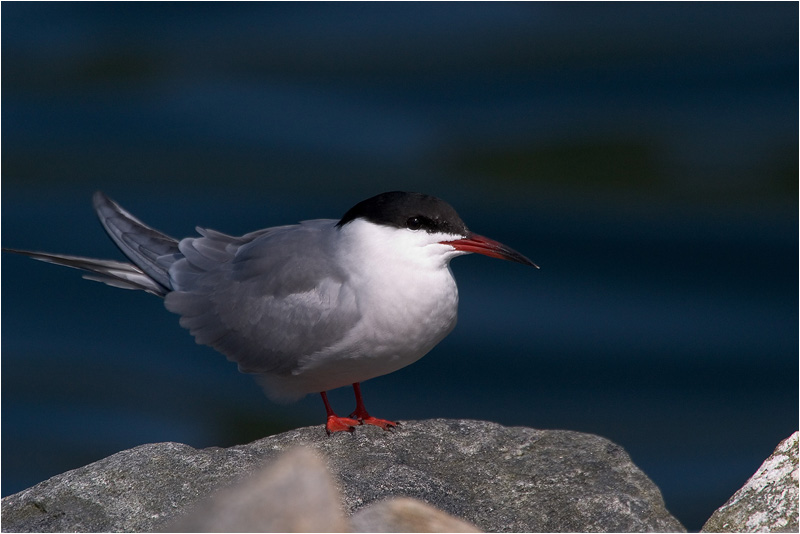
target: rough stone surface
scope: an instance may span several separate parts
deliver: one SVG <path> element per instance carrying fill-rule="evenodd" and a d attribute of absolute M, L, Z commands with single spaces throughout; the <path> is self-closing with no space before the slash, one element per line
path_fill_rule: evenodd
<path fill-rule="evenodd" d="M 632 463 L 622 448 L 601 437 L 574 432 L 507 427 L 488 422 L 461 420 L 429 420 L 405 422 L 394 434 L 372 427 L 359 427 L 354 434 L 338 433 L 328 438 L 321 427 L 302 428 L 240 446 L 197 450 L 177 443 L 150 444 L 124 451 L 79 469 L 64 473 L 2 500 L 3 531 L 150 531 L 162 528 L 217 489 L 259 469 L 285 451 L 304 445 L 317 452 L 326 462 L 342 495 L 344 511 L 349 515 L 373 503 L 391 497 L 413 497 L 487 531 L 685 531 L 682 525 L 666 511 L 659 489 Z"/>
<path fill-rule="evenodd" d="M 701 532 L 798 532 L 799 481 L 798 472 L 798 440 L 799 432 L 795 432 L 792 436 L 782 441 L 771 455 L 741 489 L 736 492 L 724 505 L 715 512 L 702 528 Z"/>

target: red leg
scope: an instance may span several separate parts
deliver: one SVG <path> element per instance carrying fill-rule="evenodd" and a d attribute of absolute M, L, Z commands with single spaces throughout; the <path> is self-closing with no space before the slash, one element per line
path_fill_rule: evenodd
<path fill-rule="evenodd" d="M 327 398 L 326 392 L 320 392 L 321 396 L 324 403 L 327 414 L 326 433 L 329 435 L 334 432 L 343 431 L 353 432 L 355 430 L 354 426 L 361 424 L 359 420 L 348 418 L 340 417 L 335 414 Z"/>
<path fill-rule="evenodd" d="M 356 399 L 356 410 L 349 416 L 358 420 L 361 424 L 365 424 L 377 426 L 385 430 L 391 430 L 397 426 L 396 422 L 380 419 L 370 416 L 365 407 L 362 397 L 359 383 L 354 383 L 353 386 Z"/>

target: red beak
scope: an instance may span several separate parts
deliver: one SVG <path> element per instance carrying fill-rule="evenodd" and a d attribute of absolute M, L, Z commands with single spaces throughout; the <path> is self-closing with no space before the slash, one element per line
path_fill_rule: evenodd
<path fill-rule="evenodd" d="M 471 232 L 464 238 L 452 241 L 445 241 L 441 244 L 447 244 L 458 250 L 473 253 L 477 253 L 496 258 L 512 261 L 539 268 L 536 264 L 529 259 L 518 252 L 503 244 L 483 236 Z"/>

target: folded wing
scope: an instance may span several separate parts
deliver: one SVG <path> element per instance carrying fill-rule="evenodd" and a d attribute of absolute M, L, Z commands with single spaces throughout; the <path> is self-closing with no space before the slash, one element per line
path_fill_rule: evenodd
<path fill-rule="evenodd" d="M 202 237 L 182 239 L 179 246 L 182 257 L 171 266 L 169 273 L 174 290 L 166 298 L 165 305 L 171 311 L 181 315 L 181 325 L 189 330 L 199 343 L 211 346 L 239 364 L 240 371 L 250 373 L 286 375 L 297 369 L 303 357 L 325 351 L 346 335 L 360 319 L 355 296 L 348 285 L 346 276 L 329 260 L 331 245 L 324 242 L 323 230 L 333 227 L 334 220 L 315 220 L 296 225 L 272 228 L 237 237 L 199 228 Z"/>

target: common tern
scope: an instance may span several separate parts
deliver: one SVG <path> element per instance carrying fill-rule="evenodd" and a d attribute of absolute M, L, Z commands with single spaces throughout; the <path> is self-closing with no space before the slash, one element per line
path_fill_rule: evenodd
<path fill-rule="evenodd" d="M 320 393 L 327 413 L 326 432 L 353 431 L 356 425 L 369 424 L 391 431 L 398 423 L 370 416 L 365 408 L 359 383 L 395 371 L 420 359 L 450 333 L 457 321 L 458 289 L 448 263 L 456 256 L 475 253 L 537 267 L 531 260 L 503 244 L 471 232 L 450 204 L 430 195 L 394 191 L 380 194 L 353 205 L 340 219 L 319 219 L 259 230 L 237 237 L 198 227 L 199 236 L 176 240 L 146 225 L 101 192 L 94 193 L 93 204 L 102 225 L 130 262 L 10 249 L 3 249 L 48 262 L 88 271 L 83 277 L 117 287 L 141 290 L 163 298 L 166 308 L 180 316 L 180 325 L 190 331 L 197 343 L 211 346 L 238 364 L 239 371 L 254 375 L 272 400 L 291 401 L 310 393 Z M 348 418 L 335 415 L 325 391 L 350 385 L 354 388 L 356 407 Z"/>

